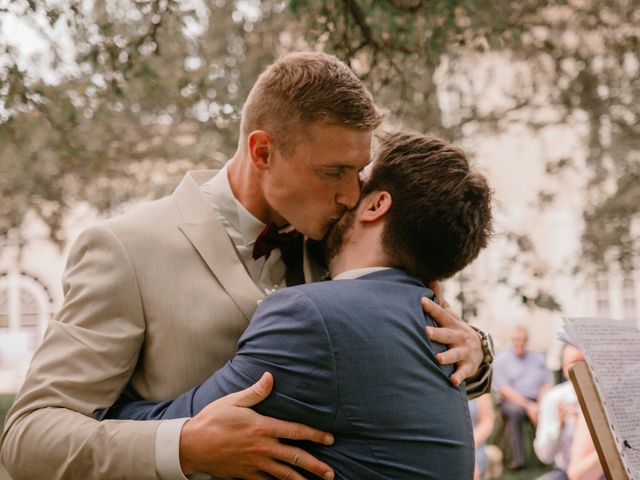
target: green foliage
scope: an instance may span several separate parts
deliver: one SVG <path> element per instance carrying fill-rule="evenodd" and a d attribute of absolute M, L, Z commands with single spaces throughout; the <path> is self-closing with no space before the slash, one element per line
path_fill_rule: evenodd
<path fill-rule="evenodd" d="M 606 266 L 606 262 L 611 260 L 620 264 L 623 270 L 628 271 L 633 269 L 633 260 L 638 251 L 638 228 L 634 228 L 634 221 L 637 222 L 640 212 L 640 162 L 635 162 L 628 166 L 629 170 L 617 180 L 614 192 L 606 197 L 604 201 L 587 209 L 584 215 L 586 222 L 586 226 L 583 236 L 583 249 L 588 256 L 596 261 L 598 265 Z"/>
<path fill-rule="evenodd" d="M 46 2 L 13 2 L 0 22 L 19 21 L 42 34 L 47 51 L 46 77 L 32 65 L 26 68 L 8 39 L 0 43 L 0 56 L 9 62 L 0 72 L 0 191 L 2 196 L 0 238 L 10 229 L 19 229 L 28 210 L 37 213 L 49 226 L 51 238 L 60 243 L 64 242 L 63 218 L 77 201 L 88 201 L 101 210 L 109 210 L 128 199 L 164 195 L 186 169 L 220 166 L 234 151 L 237 134 L 237 119 L 242 102 L 259 71 L 272 59 L 280 30 L 278 19 L 271 18 L 274 5 L 265 2 L 259 16 L 241 15 L 235 2 L 216 1 L 202 6 L 196 2 L 115 0 L 97 3 L 89 10 L 86 2 L 75 1 L 54 6 Z"/>
<path fill-rule="evenodd" d="M 585 214 L 584 253 L 591 262 L 601 263 L 608 249 L 616 250 L 618 260 L 628 263 L 639 251 L 638 239 L 629 228 L 640 212 L 640 184 L 637 180 L 640 144 L 640 4 L 623 0 L 554 0 L 497 1 L 453 0 L 292 0 L 291 7 L 296 16 L 306 18 L 308 42 L 324 42 L 327 48 L 345 59 L 367 79 L 378 100 L 413 128 L 429 131 L 456 141 L 465 137 L 464 131 L 503 131 L 509 123 L 521 123 L 537 129 L 556 124 L 575 124 L 578 117 L 586 126 L 585 144 L 590 178 L 587 192 L 592 204 Z M 496 51 L 509 61 L 525 63 L 525 74 L 510 92 L 511 98 L 506 108 L 479 109 L 487 85 L 474 89 L 478 76 L 474 64 L 476 52 Z M 435 91 L 442 86 L 441 77 L 458 79 L 445 85 L 450 98 L 459 99 L 444 112 Z M 553 208 L 553 196 L 546 191 L 541 200 Z M 566 160 L 565 164 L 576 164 L 576 158 Z"/>
<path fill-rule="evenodd" d="M 369 86 L 379 104 L 394 113 L 390 120 L 458 142 L 471 134 L 504 132 L 515 123 L 538 129 L 550 125 L 583 123 L 590 205 L 585 214 L 584 253 L 591 262 L 605 262 L 606 252 L 614 251 L 616 259 L 625 264 L 639 251 L 633 228 L 640 204 L 638 154 L 640 150 L 640 5 L 624 0 L 498 0 L 490 2 L 479 0 L 219 0 L 122 0 L 53 2 L 29 0 L 0 1 L 0 26 L 15 22 L 32 29 L 35 44 L 43 44 L 46 52 L 26 61 L 13 39 L 0 37 L 0 238 L 22 227 L 27 213 L 35 213 L 50 227 L 50 237 L 62 245 L 65 216 L 78 201 L 88 201 L 101 210 L 109 210 L 128 200 L 165 195 L 186 169 L 217 166 L 234 153 L 241 105 L 258 73 L 283 51 L 314 47 L 330 51 L 347 61 Z M 476 64 L 492 54 L 519 69 L 504 98 L 487 108 L 485 98 L 496 77 L 481 78 Z M 505 266 L 527 263 L 534 278 L 540 270 L 531 242 L 515 232 L 508 232 L 506 241 L 517 249 Z M 526 292 L 527 303 L 555 309 L 554 300 L 543 291 Z M 549 176 L 579 164 L 577 156 L 548 165 Z M 554 191 L 543 191 L 538 198 L 548 208 L 554 207 Z"/>

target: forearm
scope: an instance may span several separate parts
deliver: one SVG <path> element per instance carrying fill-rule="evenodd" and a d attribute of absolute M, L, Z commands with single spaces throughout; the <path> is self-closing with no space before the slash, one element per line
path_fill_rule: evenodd
<path fill-rule="evenodd" d="M 474 443 L 476 446 L 481 445 L 485 442 L 492 432 L 493 428 L 493 422 L 480 422 L 474 429 Z"/>
<path fill-rule="evenodd" d="M 203 383 L 171 400 L 160 402 L 118 400 L 106 418 L 131 419 L 171 419 L 195 416 L 214 401 L 232 393 L 245 389 L 260 379 L 265 372 L 270 372 L 276 380 L 276 388 L 269 398 L 256 407 L 256 411 L 264 415 L 309 423 L 318 422 L 315 426 L 329 429 L 332 425 L 327 421 L 332 418 L 333 403 L 327 405 L 318 403 L 318 391 L 325 394 L 336 389 L 336 376 L 330 356 L 330 343 L 321 319 L 304 296 L 290 290 L 281 295 L 272 295 L 264 302 L 240 340 L 238 353 L 232 359 Z M 305 404 L 307 408 L 293 408 Z"/>
<path fill-rule="evenodd" d="M 540 461 L 546 464 L 550 464 L 554 462 L 554 458 L 560 447 L 560 428 L 549 428 L 547 427 L 541 428 L 542 422 L 539 423 L 533 445 L 536 455 Z"/>
<path fill-rule="evenodd" d="M 495 415 L 493 401 L 490 395 L 484 395 L 475 400 L 477 408 L 476 420 L 476 424 L 473 429 L 474 433 L 474 442 L 476 446 L 482 445 L 492 433 L 495 421 Z"/>
<path fill-rule="evenodd" d="M 498 389 L 503 399 L 510 402 L 515 404 L 523 408 L 527 408 L 533 402 L 519 393 L 510 386 L 506 385 Z"/>
<path fill-rule="evenodd" d="M 314 378 L 306 375 L 307 370 L 298 372 L 280 366 L 273 358 L 264 359 L 257 356 L 242 355 L 237 357 L 216 372 L 203 383 L 173 399 L 160 402 L 141 400 L 133 401 L 123 398 L 119 400 L 108 411 L 104 419 L 135 420 L 168 420 L 195 416 L 213 402 L 229 394 L 247 388 L 257 381 L 267 371 L 272 371 L 276 377 L 281 379 L 281 387 L 255 409 L 263 414 L 297 421 L 308 420 L 310 411 L 298 411 L 291 408 L 289 399 L 296 396 L 295 390 L 286 390 L 282 385 L 288 385 L 295 376 Z M 269 338 L 269 333 L 260 336 L 260 340 Z"/>
<path fill-rule="evenodd" d="M 134 478 L 143 480 L 156 478 L 154 444 L 157 422 L 99 422 L 76 412 L 61 408 L 42 408 L 19 416 L 15 415 L 9 418 L 2 445 L 2 460 L 13 480 L 32 480 L 36 478 L 59 480 L 74 478 L 105 480 L 111 479 Z"/>
<path fill-rule="evenodd" d="M 594 451 L 583 457 L 574 461 L 573 458 L 567 472 L 569 480 L 599 480 L 603 474 L 602 468 L 596 451 Z"/>
<path fill-rule="evenodd" d="M 540 410 L 540 415 L 533 445 L 537 457 L 544 463 L 548 464 L 552 463 L 556 454 L 560 448 L 560 439 L 562 430 L 558 413 L 558 402 L 554 401 L 547 397 L 542 399 Z"/>
<path fill-rule="evenodd" d="M 155 478 L 154 455 L 154 441 L 157 425 L 128 422 L 99 422 L 92 418 L 93 411 L 111 404 L 130 379 L 138 361 L 140 349 L 144 341 L 145 323 L 134 274 L 120 241 L 107 228 L 97 227 L 82 234 L 71 250 L 64 281 L 65 302 L 54 320 L 50 322 L 45 337 L 33 356 L 28 374 L 7 418 L 2 453 L 4 464 L 15 479 L 56 478 Z"/>
<path fill-rule="evenodd" d="M 160 402 L 155 402 L 143 400 L 128 400 L 124 398 L 119 399 L 105 414 L 104 419 L 129 420 L 165 420 L 192 417 L 199 413 L 203 407 L 231 392 L 223 392 L 215 381 L 215 374 L 204 383 L 172 399 Z"/>
<path fill-rule="evenodd" d="M 584 417 L 580 415 L 576 422 L 574 429 L 573 443 L 571 448 L 570 463 L 567 470 L 567 473 L 570 480 L 596 480 L 601 478 L 603 472 L 592 440 Z"/>

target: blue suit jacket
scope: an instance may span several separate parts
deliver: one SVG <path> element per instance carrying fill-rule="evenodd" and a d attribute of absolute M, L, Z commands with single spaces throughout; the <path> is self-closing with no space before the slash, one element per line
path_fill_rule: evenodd
<path fill-rule="evenodd" d="M 432 319 L 425 317 L 420 302 L 421 296 L 434 294 L 401 270 L 391 269 L 373 273 L 354 280 L 336 280 L 283 289 L 268 296 L 259 307 L 246 331 L 240 339 L 238 352 L 228 363 L 205 382 L 175 399 L 159 403 L 122 399 L 107 412 L 107 418 L 132 419 L 163 419 L 193 416 L 211 402 L 227 394 L 246 388 L 258 380 L 265 371 L 272 372 L 275 381 L 273 393 L 254 409 L 262 414 L 303 423 L 335 434 L 335 444 L 330 447 L 298 441 L 305 450 L 333 467 L 338 479 L 472 479 L 474 459 L 472 429 L 464 388 L 453 387 L 448 378 L 454 368 L 440 366 L 433 356 L 446 347 L 429 341 L 425 334 L 425 324 L 435 325 Z"/>

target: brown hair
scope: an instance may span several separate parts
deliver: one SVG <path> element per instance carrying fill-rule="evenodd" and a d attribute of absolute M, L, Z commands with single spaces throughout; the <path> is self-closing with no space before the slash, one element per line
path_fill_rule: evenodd
<path fill-rule="evenodd" d="M 382 122 L 382 113 L 376 108 L 371 95 L 362 83 L 346 65 L 334 56 L 318 52 L 300 52 L 284 56 L 266 69 L 259 77 L 249 94 L 243 109 L 241 125 L 241 137 L 246 138 L 250 132 L 258 129 L 267 131 L 273 138 L 278 148 L 285 150 L 293 146 L 295 135 L 299 129 L 318 121 L 327 121 L 364 131 L 372 131 Z"/>
<path fill-rule="evenodd" d="M 363 196 L 374 191 L 388 191 L 392 198 L 392 205 L 385 218 L 385 227 L 382 240 L 384 251 L 393 266 L 401 268 L 427 283 L 431 281 L 449 277 L 469 264 L 487 244 L 491 234 L 491 202 L 492 192 L 485 177 L 477 171 L 472 170 L 463 151 L 441 140 L 410 132 L 382 134 L 375 156 L 371 174 L 363 187 Z"/>

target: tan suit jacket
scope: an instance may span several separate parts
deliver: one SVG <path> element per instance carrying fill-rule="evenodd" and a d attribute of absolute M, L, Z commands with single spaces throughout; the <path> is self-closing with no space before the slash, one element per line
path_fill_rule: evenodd
<path fill-rule="evenodd" d="M 34 356 L 25 381 L 8 416 L 2 441 L 2 459 L 14 479 L 155 479 L 155 438 L 158 422 L 109 421 L 99 422 L 93 419 L 93 412 L 113 404 L 125 387 L 135 389 L 143 398 L 160 401 L 178 395 L 206 379 L 235 353 L 237 340 L 246 327 L 263 294 L 248 275 L 216 213 L 201 194 L 198 185 L 209 178 L 214 172 L 194 172 L 187 174 L 172 196 L 142 205 L 130 213 L 109 220 L 84 232 L 71 249 L 63 282 L 65 298 L 62 308 L 48 328 L 43 341 Z M 320 272 L 305 257 L 305 277 L 309 280 Z"/>

